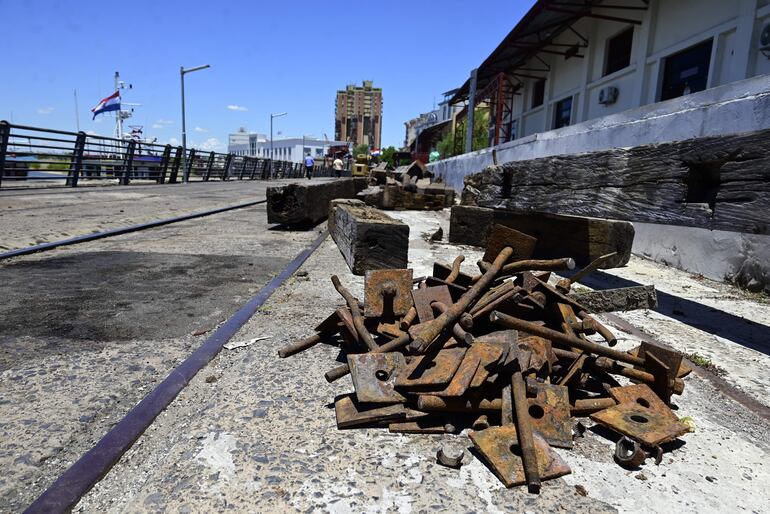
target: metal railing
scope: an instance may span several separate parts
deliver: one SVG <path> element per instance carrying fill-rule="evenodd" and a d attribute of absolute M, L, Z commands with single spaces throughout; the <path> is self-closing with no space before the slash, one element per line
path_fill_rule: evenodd
<path fill-rule="evenodd" d="M 193 148 L 188 149 L 184 160 L 182 147 L 141 142 L 87 134 L 83 132 L 71 132 L 18 125 L 0 121 L 0 187 L 9 185 L 54 184 L 76 188 L 82 181 L 105 181 L 123 185 L 134 183 L 172 184 L 182 182 L 186 176 L 189 182 L 216 180 L 263 180 L 271 178 L 302 178 L 306 172 L 303 164 L 285 161 L 272 161 L 268 159 L 202 150 Z M 332 177 L 334 172 L 325 158 L 315 166 L 313 177 Z M 182 169 L 186 161 L 187 170 Z"/>

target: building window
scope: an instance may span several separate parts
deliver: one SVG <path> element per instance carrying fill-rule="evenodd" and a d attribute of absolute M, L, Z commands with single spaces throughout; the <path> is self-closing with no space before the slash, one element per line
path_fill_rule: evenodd
<path fill-rule="evenodd" d="M 572 98 L 571 96 L 557 102 L 555 106 L 554 121 L 553 129 L 556 129 L 570 125 L 572 104 Z"/>
<path fill-rule="evenodd" d="M 682 96 L 707 89 L 708 76 L 712 50 L 713 38 L 665 58 L 663 66 L 663 77 L 660 101 Z"/>
<path fill-rule="evenodd" d="M 532 100 L 531 107 L 534 108 L 539 106 L 544 103 L 545 86 L 545 79 L 541 79 L 534 83 L 532 96 Z"/>
<path fill-rule="evenodd" d="M 633 27 L 631 27 L 609 39 L 607 43 L 606 56 L 604 74 L 605 76 L 620 70 L 629 66 L 631 57 L 633 34 Z"/>

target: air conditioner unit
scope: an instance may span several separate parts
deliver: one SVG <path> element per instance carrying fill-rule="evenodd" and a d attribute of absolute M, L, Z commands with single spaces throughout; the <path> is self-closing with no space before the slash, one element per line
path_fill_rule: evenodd
<path fill-rule="evenodd" d="M 770 23 L 766 23 L 761 32 L 759 40 L 759 49 L 766 57 L 770 57 Z"/>
<path fill-rule="evenodd" d="M 607 87 L 603 88 L 599 91 L 599 103 L 605 105 L 609 105 L 615 103 L 617 100 L 619 92 L 619 88 L 612 86 Z"/>

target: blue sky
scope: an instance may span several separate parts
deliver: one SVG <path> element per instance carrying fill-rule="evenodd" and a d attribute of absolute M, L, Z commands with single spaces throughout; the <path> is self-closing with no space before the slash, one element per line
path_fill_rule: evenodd
<path fill-rule="evenodd" d="M 0 31 L 6 40 L 0 79 L 0 118 L 22 124 L 75 131 L 74 90 L 78 90 L 80 129 L 111 136 L 115 120 L 102 116 L 91 122 L 90 108 L 112 92 L 113 74 L 118 69 L 123 80 L 135 88 L 123 94 L 123 102 L 140 103 L 130 124 L 145 125 L 145 135 L 166 143 L 181 139 L 179 68 L 208 64 L 212 67 L 186 76 L 188 145 L 223 150 L 229 133 L 243 125 L 253 132 L 269 132 L 269 112 L 288 111 L 288 116 L 276 120 L 276 130 L 286 137 L 304 134 L 333 138 L 335 91 L 368 78 L 384 89 L 383 146 L 402 144 L 406 120 L 430 109 L 443 92 L 463 84 L 470 70 L 484 59 L 530 7 L 534 1 L 486 0 L 481 4 L 456 0 L 428 1 L 391 0 L 384 2 L 348 1 L 289 1 L 279 2 L 233 1 L 206 2 L 166 0 L 123 2 L 0 0 Z"/>

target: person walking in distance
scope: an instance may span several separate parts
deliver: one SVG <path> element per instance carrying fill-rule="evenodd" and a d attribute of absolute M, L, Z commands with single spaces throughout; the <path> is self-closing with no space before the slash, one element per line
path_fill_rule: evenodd
<path fill-rule="evenodd" d="M 336 178 L 341 178 L 343 169 L 344 168 L 344 164 L 340 157 L 338 155 L 334 160 L 332 164 L 335 174 Z"/>
<path fill-rule="evenodd" d="M 306 175 L 307 179 L 311 179 L 314 166 L 314 160 L 311 156 L 310 154 L 307 154 L 304 160 L 305 167 L 306 171 Z"/>

